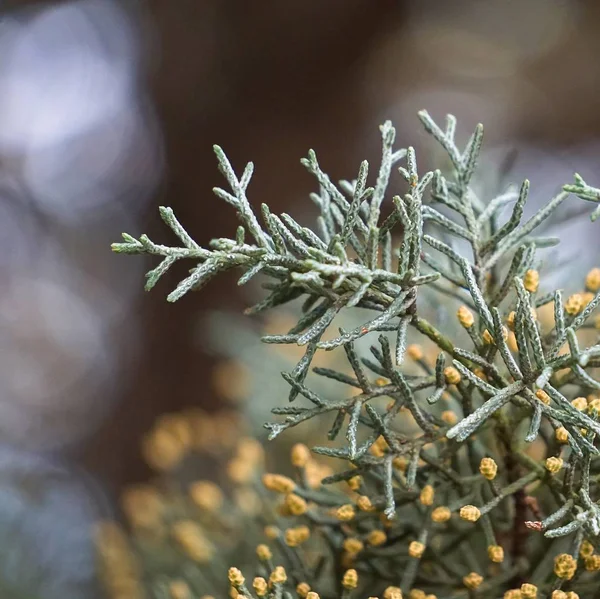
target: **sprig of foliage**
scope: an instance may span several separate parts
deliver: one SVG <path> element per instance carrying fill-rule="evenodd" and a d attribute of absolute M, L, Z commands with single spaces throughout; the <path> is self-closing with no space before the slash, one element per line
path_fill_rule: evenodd
<path fill-rule="evenodd" d="M 528 180 L 487 202 L 472 187 L 483 139 L 483 127 L 479 124 L 462 150 L 455 143 L 456 120 L 449 114 L 443 129 L 423 110 L 419 115 L 426 130 L 446 152 L 452 169 L 419 173 L 414 148 L 394 149 L 395 130 L 388 121 L 382 127 L 382 157 L 374 187 L 367 187 L 369 164 L 362 162 L 356 180 L 335 185 L 322 170 L 313 151 L 301 162 L 318 181 L 319 193 L 310 195 L 319 210 L 318 235 L 286 214 L 276 216 L 263 203 L 259 222 L 246 196 L 254 166 L 249 162 L 239 178 L 222 150 L 215 146 L 219 167 L 232 191 L 214 188 L 215 195 L 234 207 L 241 221 L 235 239 L 218 238 L 205 249 L 192 240 L 169 208 L 160 208 L 161 217 L 183 244 L 180 248 L 156 244 L 143 234 L 138 240 L 124 233 L 124 242 L 112 245 L 115 252 L 160 255 L 163 261 L 146 276 L 149 290 L 176 261 L 190 258 L 198 264 L 167 298 L 172 302 L 201 287 L 219 272 L 239 267 L 243 272 L 238 284 L 244 284 L 260 273 L 268 277 L 267 297 L 247 311 L 252 314 L 303 298 L 303 313 L 297 324 L 283 334 L 264 336 L 263 342 L 304 346 L 305 353 L 291 372 L 282 373 L 290 387 L 289 402 L 304 398 L 309 404 L 279 406 L 272 411 L 285 419 L 267 424 L 271 438 L 314 418 L 332 414 L 333 422 L 327 439 L 334 441 L 344 429 L 345 442 L 314 447 L 313 452 L 343 460 L 348 466 L 323 482 L 331 484 L 361 476 L 368 480 L 372 504 L 392 521 L 417 489 L 432 486 L 465 521 L 479 521 L 486 545 L 497 547 L 497 536 L 513 535 L 509 568 L 481 586 L 486 593 L 523 579 L 534 582 L 547 591 L 558 590 L 567 577 L 529 562 L 523 538 L 528 493 L 534 484 L 548 492 L 538 497 L 550 514 L 527 525 L 545 535 L 538 558 L 552 554 L 556 538 L 571 537 L 571 553 L 577 556 L 583 540 L 600 537 L 600 509 L 595 502 L 600 400 L 579 397 L 600 390 L 594 372 L 600 365 L 600 344 L 586 345 L 586 328 L 600 301 L 600 279 L 588 283 L 588 295 L 576 294 L 563 301 L 561 290 L 540 295 L 537 250 L 557 244 L 537 231 L 571 195 L 600 205 L 600 189 L 589 186 L 579 175 L 527 221 L 522 219 L 530 188 Z M 322 397 L 306 383 L 316 351 L 343 349 L 353 374 L 319 368 L 316 372 L 357 389 L 359 393 L 342 399 Z M 419 298 L 424 285 L 462 303 L 456 314 L 469 337 L 467 346 L 430 322 Z M 434 369 L 421 360 L 423 375 L 410 374 L 405 368 L 408 335 L 423 335 L 440 348 Z M 369 311 L 359 327 L 331 334 L 337 314 L 350 309 Z M 466 583 L 460 555 L 446 583 L 451 587 L 462 580 L 472 594 L 481 585 L 476 568 Z M 476 468 L 484 457 L 503 465 L 501 479 L 487 487 Z M 470 545 L 470 533 L 451 526 L 440 541 L 444 546 Z M 409 560 L 398 583 L 405 593 L 419 576 L 420 561 Z M 407 184 L 407 192 L 387 199 L 391 174 L 396 168 Z M 529 457 L 527 447 L 540 438 L 550 456 L 543 463 Z M 439 406 L 452 403 L 463 416 L 457 423 L 443 417 Z M 431 528 L 431 512 L 418 508 L 414 515 L 425 532 Z M 360 354 L 358 340 L 376 333 L 370 357 Z M 536 313 L 552 303 L 553 320 L 543 328 Z M 409 412 L 416 426 L 408 433 L 398 428 L 398 419 Z M 502 208 L 515 202 L 508 221 L 501 223 Z M 384 396 L 392 402 L 383 410 L 377 401 Z M 373 564 L 368 555 L 362 567 L 372 572 Z M 592 214 L 592 221 L 600 215 L 600 206 Z M 514 512 L 505 511 L 509 498 Z"/>

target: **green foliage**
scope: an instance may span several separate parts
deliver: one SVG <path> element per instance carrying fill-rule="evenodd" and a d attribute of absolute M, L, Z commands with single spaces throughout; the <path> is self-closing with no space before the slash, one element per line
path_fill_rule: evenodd
<path fill-rule="evenodd" d="M 600 192 L 578 176 L 528 220 L 522 219 L 530 188 L 528 180 L 487 201 L 477 195 L 472 185 L 483 141 L 483 127 L 478 125 L 462 151 L 455 143 L 456 120 L 449 115 L 443 129 L 424 111 L 419 114 L 423 126 L 448 155 L 450 170 L 419 173 L 414 148 L 394 149 L 395 130 L 388 121 L 382 127 L 382 160 L 373 186 L 368 186 L 369 164 L 362 162 L 356 180 L 334 184 L 321 168 L 313 151 L 301 162 L 318 181 L 319 192 L 310 196 L 319 209 L 318 235 L 286 214 L 275 215 L 263 203 L 259 222 L 246 196 L 253 170 L 250 162 L 239 178 L 220 147 L 214 151 L 230 191 L 214 188 L 215 195 L 233 206 L 242 222 L 234 239 L 218 238 L 204 249 L 190 237 L 169 208 L 159 209 L 164 221 L 182 243 L 174 248 L 124 234 L 124 242 L 112 245 L 115 252 L 159 255 L 163 261 L 147 275 L 146 289 L 151 289 L 176 261 L 189 258 L 197 264 L 167 297 L 172 302 L 201 287 L 221 271 L 242 269 L 241 286 L 260 273 L 268 278 L 265 298 L 246 311 L 252 315 L 302 298 L 302 316 L 289 331 L 263 337 L 264 343 L 301 345 L 306 351 L 293 369 L 281 374 L 290 387 L 288 403 L 272 410 L 284 419 L 266 424 L 272 439 L 291 427 L 325 416 L 333 418 L 327 440 L 312 448 L 313 452 L 341 460 L 342 468 L 323 482 L 323 489 L 298 491 L 315 507 L 302 515 L 311 530 L 318 529 L 327 540 L 329 564 L 291 556 L 289 581 L 273 584 L 268 596 L 278 597 L 294 588 L 288 584 L 306 580 L 324 596 L 373 595 L 396 585 L 406 593 L 418 585 L 441 596 L 499 597 L 508 587 L 528 582 L 538 585 L 545 597 L 561 588 L 566 578 L 551 562 L 561 550 L 578 558 L 583 539 L 596 543 L 600 534 L 598 435 L 600 401 L 570 402 L 600 389 L 595 373 L 600 364 L 600 349 L 588 322 L 600 303 L 600 283 L 589 287 L 596 294 L 572 296 L 565 303 L 560 290 L 538 293 L 537 251 L 559 242 L 540 233 L 541 227 L 571 195 L 600 204 Z M 353 373 L 317 367 L 314 373 L 355 389 L 355 395 L 331 398 L 316 393 L 308 378 L 316 353 L 341 348 Z M 379 526 L 379 511 L 390 522 L 385 547 L 373 547 L 352 557 L 359 577 L 358 592 L 342 584 L 344 538 L 365 537 Z M 348 519 L 332 517 L 326 510 L 343 506 L 339 491 L 325 486 L 361 477 L 360 492 L 374 507 Z M 455 302 L 466 334 L 443 322 L 430 322 L 427 306 L 420 299 L 438 292 L 439 301 Z M 407 368 L 407 338 L 414 334 L 430 339 L 439 349 L 435 366 L 419 358 L 420 372 Z M 331 334 L 337 316 L 353 309 L 361 316 L 360 326 Z M 566 583 L 586 596 L 593 586 L 595 573 L 578 575 Z M 406 181 L 407 192 L 390 198 L 388 189 L 394 170 Z M 489 547 L 503 546 L 506 556 L 500 567 L 480 555 Z M 490 479 L 478 471 L 482 458 L 492 458 L 500 470 Z M 442 505 L 462 515 L 445 522 L 433 514 Z M 535 312 L 553 304 L 549 325 L 540 324 Z M 418 501 L 424 487 L 433 487 L 436 503 Z M 414 539 L 426 546 L 421 556 L 407 550 Z M 370 339 L 370 356 L 359 351 L 358 341 Z M 415 422 L 411 429 L 398 424 L 408 413 Z M 460 416 L 455 424 L 442 416 L 448 410 Z M 502 218 L 503 208 L 515 204 L 506 223 Z M 245 597 L 253 594 L 242 584 L 233 584 Z M 478 506 L 476 518 L 460 508 Z M 529 450 L 537 443 L 542 447 L 540 457 Z M 593 220 L 600 215 L 600 205 L 591 214 Z M 529 512 L 537 519 L 525 523 Z"/>

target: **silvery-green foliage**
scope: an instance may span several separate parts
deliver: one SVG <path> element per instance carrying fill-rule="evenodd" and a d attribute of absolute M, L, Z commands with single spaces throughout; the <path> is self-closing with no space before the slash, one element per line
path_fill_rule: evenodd
<path fill-rule="evenodd" d="M 535 552 L 545 564 L 556 547 L 550 539 L 568 537 L 575 556 L 583 539 L 599 537 L 596 468 L 596 437 L 600 432 L 597 407 L 586 410 L 574 406 L 570 399 L 600 390 L 594 371 L 600 366 L 600 347 L 584 333 L 600 301 L 600 292 L 566 301 L 560 290 L 540 292 L 527 278 L 539 265 L 539 252 L 559 242 L 543 234 L 543 226 L 570 197 L 600 205 L 600 191 L 575 174 L 574 184 L 566 185 L 530 218 L 523 217 L 531 186 L 527 180 L 493 198 L 479 197 L 473 185 L 483 140 L 483 127 L 479 124 L 463 147 L 455 141 L 456 120 L 450 114 L 442 127 L 423 110 L 419 116 L 426 130 L 446 153 L 448 169 L 420 172 L 413 147 L 395 148 L 395 130 L 388 121 L 382 127 L 382 158 L 376 173 L 363 161 L 354 180 L 336 185 L 323 171 L 313 150 L 301 162 L 317 180 L 319 190 L 310 196 L 320 211 L 314 231 L 301 225 L 288 214 L 274 215 L 264 203 L 256 215 L 247 195 L 254 166 L 250 162 L 238 176 L 221 148 L 215 145 L 215 154 L 230 191 L 215 187 L 215 195 L 235 208 L 241 223 L 234 238 L 215 238 L 207 249 L 194 242 L 169 208 L 160 208 L 162 218 L 181 243 L 176 246 L 160 245 L 143 235 L 137 239 L 125 233 L 123 242 L 112 245 L 115 252 L 158 255 L 161 263 L 146 275 L 149 290 L 176 261 L 187 259 L 195 263 L 190 273 L 167 297 L 172 302 L 203 286 L 218 273 L 235 268 L 241 270 L 240 286 L 259 274 L 266 277 L 264 298 L 246 311 L 253 315 L 300 299 L 303 305 L 296 324 L 280 334 L 263 336 L 263 343 L 299 346 L 304 353 L 295 366 L 282 373 L 289 392 L 271 412 L 283 418 L 267 423 L 270 439 L 297 425 L 326 416 L 331 426 L 327 443 L 312 448 L 314 452 L 339 459 L 349 466 L 323 482 L 334 483 L 360 475 L 374 482 L 373 500 L 390 520 L 406 507 L 415 489 L 431 483 L 441 491 L 452 511 L 472 502 L 480 508 L 482 543 L 498 545 L 497 536 L 520 535 L 526 488 L 537 482 L 546 493 L 539 498 L 548 514 L 530 527 L 544 534 Z M 548 590 L 561 587 L 551 572 L 527 562 L 525 547 L 513 549 L 507 572 L 491 578 L 483 590 L 503 589 L 510 581 L 528 579 Z M 352 373 L 320 368 L 315 374 L 354 389 L 354 394 L 328 394 L 312 384 L 311 364 L 320 351 L 343 351 Z M 460 337 L 444 318 L 432 319 L 422 300 L 435 292 L 442 302 L 469 308 L 475 317 Z M 562 452 L 552 435 L 559 427 L 569 434 L 562 477 L 551 477 L 544 465 L 527 454 L 527 446 L 540 438 L 552 458 Z M 418 374 L 407 368 L 406 350 L 409 337 L 427 338 L 440 349 L 435 366 L 424 364 Z M 503 477 L 488 488 L 474 468 L 485 455 L 502 464 Z M 418 562 L 402 562 L 399 586 L 407 592 L 417 580 L 427 580 Z M 419 434 L 400 432 L 395 424 L 400 414 L 411 413 Z M 406 183 L 406 193 L 389 197 L 389 179 L 399 173 Z M 538 321 L 536 311 L 553 304 L 553 323 L 544 329 Z M 448 529 L 443 547 L 465 541 L 460 528 Z M 452 405 L 460 420 L 453 424 L 440 416 L 440 404 Z M 431 525 L 425 510 L 413 513 L 426 537 Z M 400 458 L 409 461 L 405 475 L 399 476 L 392 465 Z M 448 584 L 452 586 L 463 564 L 457 555 Z M 355 325 L 341 326 L 342 316 L 356 314 Z M 509 344 L 506 323 L 510 314 L 515 344 Z M 387 449 L 373 453 L 372 448 L 383 439 Z M 466 559 L 476 561 L 474 540 Z M 514 511 L 506 510 L 506 498 L 514 501 Z M 592 221 L 600 214 L 600 206 L 593 207 Z M 507 205 L 512 207 L 508 218 L 501 218 Z M 383 409 L 380 400 L 392 401 Z"/>

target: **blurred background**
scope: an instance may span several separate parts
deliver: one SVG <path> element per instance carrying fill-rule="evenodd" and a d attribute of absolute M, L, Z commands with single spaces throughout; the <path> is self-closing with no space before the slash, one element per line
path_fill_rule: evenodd
<path fill-rule="evenodd" d="M 151 295 L 143 293 L 143 274 L 151 265 L 143 259 L 114 256 L 109 247 L 125 231 L 168 243 L 168 233 L 158 218 L 158 205 L 169 205 L 200 244 L 232 232 L 237 220 L 229 207 L 212 196 L 211 188 L 220 182 L 211 146 L 219 142 L 239 170 L 250 159 L 257 166 L 249 194 L 251 201 L 310 217 L 308 194 L 315 186 L 298 161 L 312 147 L 333 179 L 353 178 L 361 158 L 378 159 L 380 122 L 394 120 L 400 145 L 414 145 L 427 157 L 416 112 L 424 107 L 438 120 L 449 111 L 457 116 L 463 141 L 478 121 L 485 124 L 488 156 L 500 162 L 517 148 L 511 179 L 531 178 L 535 200 L 545 201 L 577 170 L 592 183 L 600 180 L 600 35 L 600 4 L 596 0 L 442 1 L 424 0 L 331 0 L 275 1 L 213 0 L 145 1 L 78 0 L 67 2 L 3 2 L 0 24 L 0 520 L 0 530 L 11 531 L 24 550 L 0 554 L 1 597 L 101 597 L 93 581 L 93 551 L 89 544 L 89 523 L 111 512 L 113 498 L 124 485 L 148 478 L 139 443 L 159 414 L 189 407 L 218 408 L 219 390 L 211 373 L 215 363 L 205 316 L 215 309 L 240 311 L 248 299 L 226 278 L 172 306 L 164 300 L 182 272 L 174 270 Z M 598 263 L 598 237 L 586 224 L 568 248 L 583 270 Z M 32 566 L 25 577 L 15 565 L 24 555 Z M 231 331 L 215 345 L 236 341 Z"/>

